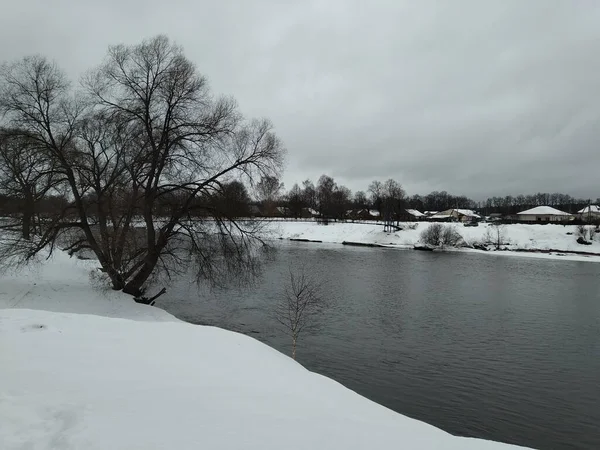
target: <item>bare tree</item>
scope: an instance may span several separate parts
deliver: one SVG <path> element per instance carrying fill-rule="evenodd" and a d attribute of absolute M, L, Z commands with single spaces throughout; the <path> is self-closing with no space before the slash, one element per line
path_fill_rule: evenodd
<path fill-rule="evenodd" d="M 303 193 L 301 189 L 297 183 L 292 186 L 286 197 L 287 199 L 287 204 L 290 211 L 293 217 L 296 218 L 300 217 L 302 213 L 302 210 L 305 205 L 303 198 Z"/>
<path fill-rule="evenodd" d="M 322 218 L 331 218 L 334 216 L 333 195 L 336 188 L 336 184 L 333 178 L 327 175 L 322 175 L 318 181 L 316 189 L 316 194 L 318 210 Z"/>
<path fill-rule="evenodd" d="M 275 318 L 283 328 L 286 334 L 290 336 L 292 340 L 292 358 L 296 360 L 296 350 L 298 339 L 303 331 L 314 330 L 318 328 L 320 324 L 318 319 L 327 305 L 321 290 L 322 283 L 318 281 L 307 273 L 306 269 L 303 266 L 298 272 L 294 272 L 290 267 L 288 281 L 284 289 L 280 302 L 276 305 L 275 312 Z"/>
<path fill-rule="evenodd" d="M 19 200 L 20 212 L 19 223 L 11 223 L 4 225 L 8 229 L 13 229 L 16 224 L 21 230 L 22 239 L 29 240 L 36 226 L 35 220 L 38 210 L 37 206 L 53 186 L 55 179 L 54 172 L 51 162 L 46 158 L 36 142 L 29 137 L 16 130 L 0 129 L 0 192 Z"/>
<path fill-rule="evenodd" d="M 383 184 L 379 181 L 375 180 L 369 185 L 368 190 L 372 206 L 383 216 Z"/>
<path fill-rule="evenodd" d="M 260 179 L 255 188 L 258 201 L 262 203 L 266 209 L 273 208 L 275 204 L 279 199 L 285 185 L 275 176 L 265 176 Z"/>
<path fill-rule="evenodd" d="M 395 218 L 397 223 L 399 223 L 400 215 L 402 211 L 404 198 L 405 198 L 405 192 L 400 183 L 392 179 L 387 179 L 382 186 L 382 191 L 384 215 L 389 215 L 390 219 Z"/>
<path fill-rule="evenodd" d="M 111 47 L 105 62 L 84 79 L 85 96 L 78 98 L 73 95 L 63 73 L 53 64 L 42 58 L 27 58 L 4 68 L 0 78 L 0 108 L 8 125 L 23 130 L 37 142 L 57 167 L 56 172 L 69 191 L 70 205 L 53 220 L 30 253 L 36 253 L 47 246 L 53 247 L 61 235 L 70 233 L 73 238 L 69 250 L 74 253 L 88 248 L 95 254 L 114 289 L 126 292 L 145 302 L 152 302 L 145 295 L 148 283 L 159 272 L 168 276 L 177 268 L 196 262 L 198 276 L 214 281 L 233 270 L 240 275 L 254 273 L 257 261 L 256 244 L 261 245 L 255 225 L 237 221 L 210 199 L 230 181 L 251 181 L 267 176 L 276 176 L 282 164 L 283 148 L 267 120 L 244 121 L 233 100 L 212 95 L 204 78 L 184 55 L 182 49 L 161 35 L 136 45 Z"/>
<path fill-rule="evenodd" d="M 491 243 L 495 246 L 496 250 L 500 250 L 501 246 L 506 244 L 506 229 L 505 225 L 499 224 L 492 224 L 488 226 L 486 232 L 484 236 L 485 243 Z"/>
<path fill-rule="evenodd" d="M 303 200 L 307 207 L 314 209 L 318 208 L 317 207 L 317 198 L 316 189 L 313 182 L 308 179 L 302 182 L 302 190 Z"/>
<path fill-rule="evenodd" d="M 335 185 L 331 198 L 331 212 L 336 219 L 342 219 L 346 218 L 347 211 L 351 206 L 352 199 L 352 194 L 349 188 L 341 185 Z"/>
<path fill-rule="evenodd" d="M 364 209 L 368 207 L 368 200 L 366 195 L 364 191 L 356 191 L 354 195 L 353 204 L 354 202 L 354 207 L 358 209 Z"/>

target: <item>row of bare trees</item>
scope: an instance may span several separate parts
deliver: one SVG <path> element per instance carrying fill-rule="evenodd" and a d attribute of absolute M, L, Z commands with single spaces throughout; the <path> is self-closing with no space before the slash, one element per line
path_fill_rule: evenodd
<path fill-rule="evenodd" d="M 157 272 L 168 273 L 175 268 L 195 264 L 198 274 L 214 280 L 233 270 L 240 274 L 252 272 L 256 266 L 260 242 L 255 225 L 239 222 L 231 215 L 231 204 L 248 202 L 246 187 L 266 177 L 277 177 L 282 165 L 283 147 L 267 120 L 246 120 L 232 98 L 216 96 L 210 91 L 207 80 L 185 56 L 181 48 L 162 35 L 133 46 L 113 45 L 102 63 L 84 76 L 75 90 L 63 71 L 44 57 L 29 57 L 3 65 L 0 74 L 0 192 L 22 199 L 22 238 L 18 244 L 28 258 L 64 240 L 71 252 L 92 251 L 113 288 L 131 294 L 142 301 L 150 301 L 145 294 L 149 281 Z M 37 204 L 52 194 L 66 198 L 66 204 L 35 219 Z"/>
<path fill-rule="evenodd" d="M 368 194 L 363 191 L 358 191 L 353 194 L 350 189 L 337 183 L 332 176 L 322 175 L 315 186 L 311 180 L 304 180 L 302 187 L 295 183 L 288 192 L 280 197 L 280 203 L 288 207 L 290 211 L 290 216 L 299 217 L 303 209 L 308 208 L 318 212 L 320 216 L 332 219 L 342 219 L 346 217 L 348 210 L 376 209 L 382 217 L 386 211 L 396 214 L 400 213 L 404 205 L 405 193 L 401 186 L 397 181 L 390 179 L 384 182 L 376 181 L 370 184 Z"/>

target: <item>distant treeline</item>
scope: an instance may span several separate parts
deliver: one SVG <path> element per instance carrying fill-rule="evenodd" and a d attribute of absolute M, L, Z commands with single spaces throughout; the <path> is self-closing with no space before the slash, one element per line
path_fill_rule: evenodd
<path fill-rule="evenodd" d="M 512 215 L 522 210 L 544 205 L 551 206 L 573 214 L 590 203 L 600 205 L 600 199 L 583 199 L 560 193 L 543 193 L 489 198 L 483 202 L 477 202 L 463 195 L 456 195 L 443 191 L 434 191 L 426 195 L 407 195 L 399 182 L 392 179 L 371 182 L 366 190 L 352 191 L 327 175 L 322 175 L 315 183 L 308 179 L 299 184 L 294 184 L 288 191 L 276 177 L 266 177 L 251 188 L 236 180 L 223 184 L 222 188 L 211 195 L 202 195 L 195 199 L 197 215 L 203 215 L 212 210 L 218 210 L 232 217 L 263 216 L 309 217 L 315 215 L 332 219 L 343 219 L 350 216 L 357 217 L 365 210 L 365 218 L 369 217 L 368 210 L 378 212 L 370 217 L 389 217 L 395 220 L 403 220 L 405 209 L 415 209 L 419 211 L 442 211 L 453 208 L 476 210 L 485 215 L 493 214 Z M 69 198 L 55 193 L 49 193 L 36 203 L 36 215 L 51 215 L 53 211 L 65 209 L 70 202 Z M 0 215 L 18 215 L 25 207 L 23 198 L 0 192 Z M 157 206 L 156 215 L 168 215 L 183 200 L 174 195 L 166 195 Z M 89 194 L 84 200 L 88 205 L 88 212 L 93 216 L 99 202 Z M 125 204 L 131 205 L 127 192 L 121 192 Z"/>

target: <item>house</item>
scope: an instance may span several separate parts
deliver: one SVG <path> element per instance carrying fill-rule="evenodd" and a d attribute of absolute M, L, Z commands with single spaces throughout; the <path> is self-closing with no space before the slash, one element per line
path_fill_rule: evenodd
<path fill-rule="evenodd" d="M 433 220 L 448 221 L 452 221 L 469 222 L 476 221 L 482 218 L 472 210 L 464 209 L 448 209 L 448 210 L 440 212 L 430 217 Z"/>
<path fill-rule="evenodd" d="M 260 217 L 262 214 L 260 208 L 256 205 L 249 205 L 248 210 L 250 216 L 253 217 Z"/>
<path fill-rule="evenodd" d="M 291 215 L 290 211 L 287 207 L 279 206 L 273 210 L 272 216 L 275 217 L 290 217 Z"/>
<path fill-rule="evenodd" d="M 600 206 L 596 205 L 590 205 L 578 211 L 579 219 L 586 221 L 595 222 L 600 221 Z"/>
<path fill-rule="evenodd" d="M 355 220 L 375 220 L 379 218 L 379 212 L 376 210 L 363 209 L 359 210 L 355 210 L 352 218 Z"/>
<path fill-rule="evenodd" d="M 411 221 L 421 220 L 426 217 L 425 214 L 424 214 L 419 211 L 415 209 L 404 209 L 404 214 L 400 214 L 400 220 Z"/>
<path fill-rule="evenodd" d="M 438 211 L 425 211 L 424 214 L 426 217 L 430 217 L 435 215 L 438 214 Z"/>
<path fill-rule="evenodd" d="M 298 215 L 298 217 L 303 218 L 315 218 L 319 217 L 319 213 L 315 210 L 311 208 L 307 207 L 303 207 L 300 211 Z M 290 215 L 292 211 L 288 209 L 288 213 L 289 211 Z"/>
<path fill-rule="evenodd" d="M 527 222 L 563 222 L 571 220 L 574 218 L 571 214 L 554 208 L 549 206 L 540 206 L 533 208 L 517 213 L 516 217 L 518 221 Z"/>

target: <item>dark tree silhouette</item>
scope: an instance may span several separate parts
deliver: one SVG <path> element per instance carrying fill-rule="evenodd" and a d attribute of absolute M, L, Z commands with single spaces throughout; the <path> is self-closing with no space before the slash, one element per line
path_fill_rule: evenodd
<path fill-rule="evenodd" d="M 232 270 L 239 274 L 255 272 L 257 261 L 256 244 L 261 244 L 255 227 L 237 221 L 209 200 L 232 179 L 251 182 L 267 176 L 277 176 L 282 160 L 283 148 L 267 120 L 244 121 L 232 99 L 215 97 L 210 91 L 206 80 L 184 55 L 182 49 L 162 35 L 133 46 L 110 47 L 106 61 L 84 79 L 85 96 L 75 97 L 64 74 L 55 65 L 40 57 L 27 58 L 5 67 L 0 75 L 0 106 L 5 126 L 19 130 L 31 138 L 55 167 L 69 198 L 69 207 L 59 212 L 45 228 L 42 236 L 29 251 L 30 255 L 56 243 L 62 234 L 71 238 L 70 252 L 88 249 L 94 253 L 113 288 L 131 294 L 142 301 L 152 301 L 144 295 L 149 281 L 157 272 L 168 273 L 173 268 L 195 261 L 198 275 L 214 281 Z"/>

